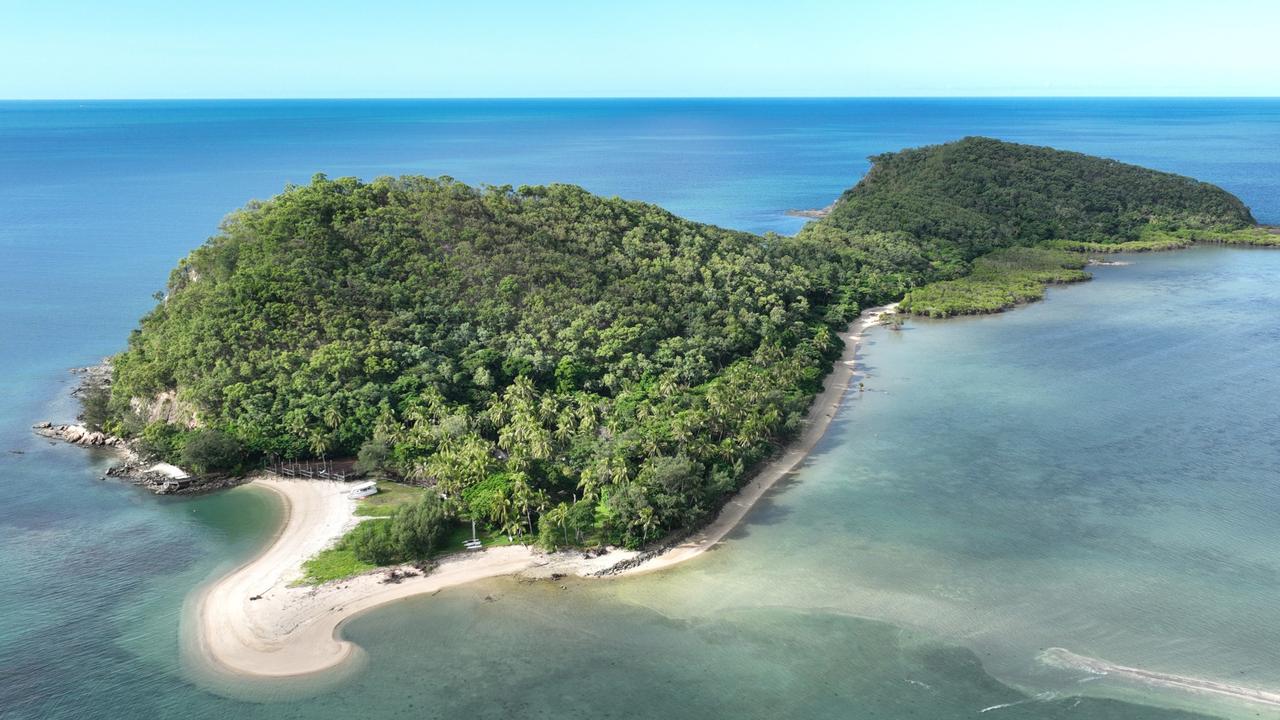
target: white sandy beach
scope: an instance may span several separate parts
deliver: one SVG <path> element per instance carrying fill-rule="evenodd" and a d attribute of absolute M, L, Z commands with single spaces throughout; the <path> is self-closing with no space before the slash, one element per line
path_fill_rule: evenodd
<path fill-rule="evenodd" d="M 195 648 L 206 662 L 223 672 L 272 677 L 306 675 L 335 667 L 350 655 L 353 645 L 338 638 L 337 626 L 357 613 L 389 602 L 487 578 L 526 572 L 539 577 L 555 573 L 589 575 L 637 554 L 621 550 L 585 560 L 580 553 L 546 554 L 525 546 L 507 546 L 445 557 L 430 575 L 417 575 L 393 584 L 382 582 L 385 572 L 378 571 L 318 586 L 293 586 L 302 573 L 302 562 L 330 545 L 361 519 L 354 515 L 355 502 L 347 497 L 350 486 L 338 482 L 260 477 L 251 484 L 273 492 L 283 500 L 288 517 L 273 544 L 256 557 L 203 589 L 194 607 Z"/>
<path fill-rule="evenodd" d="M 381 571 L 319 586 L 291 586 L 302 575 L 301 563 L 333 543 L 360 520 L 354 514 L 355 502 L 347 497 L 348 486 L 336 482 L 259 478 L 252 485 L 277 493 L 286 507 L 286 518 L 274 542 L 258 556 L 199 591 L 191 618 L 196 636 L 192 645 L 204 660 L 222 672 L 267 677 L 306 675 L 338 666 L 351 654 L 353 646 L 339 637 L 338 626 L 360 612 L 396 600 L 496 576 L 518 574 L 544 578 L 554 573 L 591 576 L 638 555 L 632 551 L 617 550 L 588 560 L 579 553 L 546 554 L 524 546 L 508 546 L 446 557 L 434 571 L 392 584 L 383 584 Z M 845 350 L 812 405 L 802 434 L 782 455 L 766 463 L 711 524 L 668 551 L 619 574 L 650 572 L 691 559 L 719 543 L 774 484 L 794 470 L 822 438 L 857 372 L 857 346 L 862 334 L 893 306 L 868 309 L 841 334 Z"/>

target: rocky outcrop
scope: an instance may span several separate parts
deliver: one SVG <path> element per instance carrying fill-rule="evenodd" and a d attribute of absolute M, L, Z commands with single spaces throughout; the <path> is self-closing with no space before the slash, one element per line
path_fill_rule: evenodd
<path fill-rule="evenodd" d="M 150 470 L 153 464 L 141 461 L 133 456 L 121 463 L 110 467 L 105 473 L 104 478 L 112 478 L 124 480 L 136 485 L 148 488 L 162 495 L 166 483 L 177 485 L 173 478 L 166 473 Z"/>
<path fill-rule="evenodd" d="M 94 447 L 116 450 L 123 454 L 123 459 L 108 469 L 103 477 L 122 480 L 159 494 L 189 495 L 203 493 L 236 486 L 246 481 L 245 477 L 222 475 L 190 476 L 176 477 L 171 471 L 177 469 L 169 466 L 169 472 L 161 468 L 167 467 L 152 460 L 144 460 L 134 453 L 127 440 L 90 429 L 79 424 L 55 424 L 45 421 L 34 425 L 32 430 L 44 437 L 85 447 Z"/>
<path fill-rule="evenodd" d="M 831 212 L 836 203 L 833 203 L 821 209 L 789 209 L 784 212 L 787 216 L 798 217 L 812 219 L 821 219 L 827 217 Z"/>
<path fill-rule="evenodd" d="M 71 393 L 73 397 L 81 397 L 93 390 L 105 388 L 110 388 L 113 375 L 113 369 L 110 358 L 104 358 L 99 364 L 85 367 L 71 369 L 71 373 L 78 376 L 79 380 L 77 386 Z"/>
<path fill-rule="evenodd" d="M 94 447 L 111 447 L 128 448 L 128 442 L 122 438 L 106 434 L 100 431 L 94 431 L 81 424 L 61 424 L 57 425 L 44 421 L 32 426 L 36 433 L 45 437 L 73 444 Z"/>
<path fill-rule="evenodd" d="M 155 422 L 162 422 L 190 429 L 198 428 L 201 424 L 194 406 L 190 403 L 178 398 L 175 390 L 169 390 L 160 393 L 151 398 L 131 398 L 130 403 L 131 409 L 148 424 Z"/>
<path fill-rule="evenodd" d="M 56 424 L 46 420 L 32 425 L 34 433 L 49 439 L 81 446 L 116 450 L 122 459 L 106 471 L 102 479 L 113 478 L 123 480 L 160 494 L 196 494 L 238 485 L 246 481 L 244 477 L 221 475 L 192 476 L 173 466 L 140 457 L 126 439 L 93 429 L 81 423 Z M 147 422 L 162 421 L 178 424 L 188 428 L 198 427 L 193 407 L 177 399 L 175 392 L 169 391 L 149 400 L 135 400 L 131 404 Z M 84 399 L 90 393 L 110 389 L 113 371 L 109 357 L 97 365 L 70 370 L 80 378 L 71 396 Z"/>
<path fill-rule="evenodd" d="M 195 406 L 188 402 L 179 399 L 175 390 L 167 390 L 149 398 L 134 397 L 130 401 L 130 407 L 144 423 L 163 422 L 190 429 L 198 428 L 200 424 Z M 102 362 L 96 365 L 79 368 L 74 368 L 70 371 L 79 377 L 78 385 L 72 392 L 72 397 L 83 398 L 93 392 L 100 390 L 110 390 L 113 378 L 112 358 L 104 358 Z"/>
<path fill-rule="evenodd" d="M 41 436 L 60 441 L 88 447 L 111 447 L 128 451 L 128 443 L 125 439 L 92 429 L 81 423 L 56 424 L 48 421 L 43 421 L 33 425 L 33 430 Z M 99 364 L 70 370 L 78 379 L 76 387 L 71 391 L 71 395 L 82 400 L 91 393 L 102 391 L 109 391 L 112 381 L 113 370 L 110 358 L 104 358 Z"/>
<path fill-rule="evenodd" d="M 246 482 L 247 478 L 241 476 L 219 475 L 189 476 L 181 478 L 176 478 L 165 472 L 157 470 L 155 464 L 131 457 L 124 462 L 108 469 L 103 479 L 111 478 L 125 481 L 147 489 L 159 495 L 194 495 L 237 486 Z"/>
<path fill-rule="evenodd" d="M 642 565 L 646 562 L 664 554 L 680 543 L 679 539 L 671 539 L 631 557 L 620 561 L 606 568 L 589 574 L 594 577 L 604 577 L 621 574 L 631 569 Z"/>

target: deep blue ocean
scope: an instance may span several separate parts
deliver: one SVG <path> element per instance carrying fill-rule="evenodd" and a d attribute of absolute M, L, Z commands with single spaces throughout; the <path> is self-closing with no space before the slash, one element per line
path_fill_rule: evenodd
<path fill-rule="evenodd" d="M 118 351 L 176 262 L 211 234 L 227 212 L 313 176 L 448 175 L 473 184 L 576 183 L 598 193 L 655 202 L 681 215 L 746 231 L 792 233 L 804 224 L 784 211 L 825 206 L 866 171 L 870 155 L 977 134 L 1080 151 L 1197 177 L 1240 195 L 1261 222 L 1280 223 L 1280 100 L 832 99 L 822 100 L 0 102 L 0 482 L 0 718 L 333 717 L 969 717 L 992 705 L 1012 717 L 1182 717 L 1173 706 L 1239 717 L 1276 717 L 1259 708 L 1222 707 L 1158 690 L 1088 682 L 1040 668 L 1035 653 L 1049 644 L 1138 666 L 1280 688 L 1280 501 L 1276 497 L 1280 256 L 1267 251 L 1209 250 L 1132 258 L 1134 266 L 1105 268 L 1093 283 L 1052 293 L 1044 304 L 978 322 L 918 323 L 869 347 L 865 361 L 884 365 L 882 393 L 852 406 L 818 458 L 721 551 L 668 574 L 560 595 L 503 581 L 370 613 L 348 628 L 370 657 L 369 668 L 341 688 L 268 687 L 232 698 L 180 663 L 178 626 L 184 597 L 203 580 L 256 550 L 270 534 L 276 508 L 251 491 L 193 499 L 159 498 L 97 478 L 109 458 L 41 441 L 29 432 L 33 421 L 71 419 L 70 369 Z M 830 548 L 815 554 L 805 547 L 816 526 Z M 1209 340 L 1182 342 L 1207 326 Z"/>

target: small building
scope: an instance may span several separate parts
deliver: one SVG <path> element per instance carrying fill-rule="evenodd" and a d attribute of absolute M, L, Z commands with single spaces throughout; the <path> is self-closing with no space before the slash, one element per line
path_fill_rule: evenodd
<path fill-rule="evenodd" d="M 160 490 L 161 493 L 169 493 L 188 488 L 196 484 L 200 479 L 195 476 L 186 476 L 179 478 L 171 478 L 163 481 Z"/>

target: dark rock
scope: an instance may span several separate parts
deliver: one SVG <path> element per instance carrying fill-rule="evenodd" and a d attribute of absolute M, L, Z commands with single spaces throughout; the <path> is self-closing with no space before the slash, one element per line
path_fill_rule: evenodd
<path fill-rule="evenodd" d="M 408 578 L 417 577 L 418 573 L 411 570 L 396 568 L 391 568 L 386 572 L 381 580 L 381 584 L 398 584 Z"/>
<path fill-rule="evenodd" d="M 591 574 L 595 576 L 600 577 L 615 575 L 640 565 L 667 552 L 678 544 L 682 538 L 677 537 L 670 539 L 643 552 L 629 559 L 620 561 L 609 567 Z"/>

